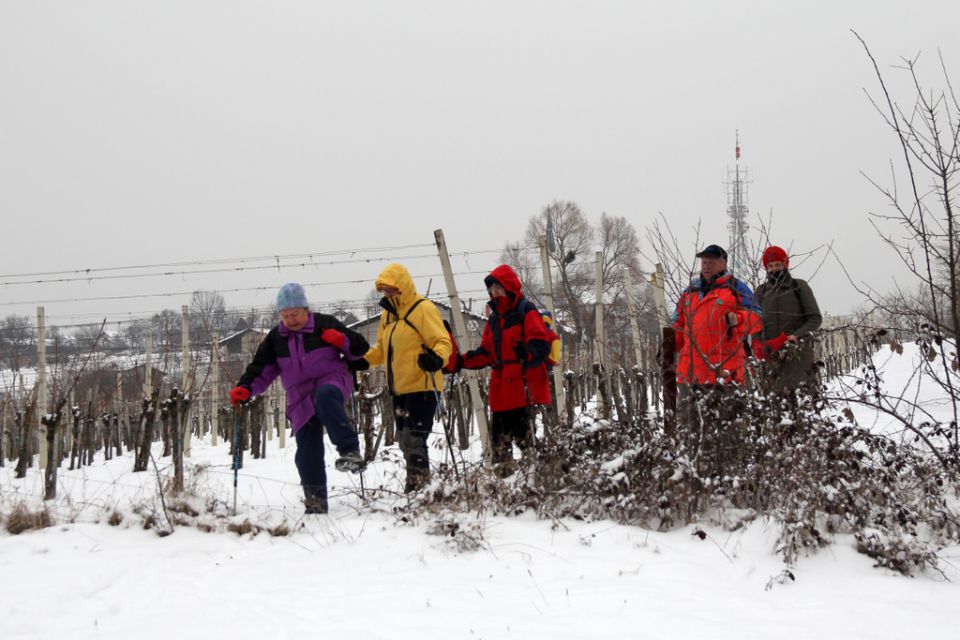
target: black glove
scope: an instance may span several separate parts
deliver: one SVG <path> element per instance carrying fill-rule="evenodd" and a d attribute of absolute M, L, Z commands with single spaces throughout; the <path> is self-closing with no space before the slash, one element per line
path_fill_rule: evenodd
<path fill-rule="evenodd" d="M 528 349 L 526 343 L 519 341 L 514 344 L 514 351 L 517 357 L 521 362 L 526 363 L 528 359 Z"/>
<path fill-rule="evenodd" d="M 435 353 L 429 350 L 424 350 L 418 357 L 417 361 L 420 368 L 427 372 L 435 372 L 441 369 L 444 364 L 442 359 Z"/>
<path fill-rule="evenodd" d="M 347 360 L 347 364 L 348 368 L 351 372 L 366 371 L 370 368 L 369 362 L 364 358 L 360 358 L 356 360 Z"/>

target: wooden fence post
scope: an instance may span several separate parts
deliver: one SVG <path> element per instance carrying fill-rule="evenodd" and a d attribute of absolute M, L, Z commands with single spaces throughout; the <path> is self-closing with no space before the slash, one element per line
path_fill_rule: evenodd
<path fill-rule="evenodd" d="M 613 399 L 606 396 L 606 390 L 610 389 L 610 376 L 607 365 L 605 345 L 605 337 L 603 317 L 603 265 L 602 252 L 598 251 L 595 254 L 596 267 L 595 288 L 595 363 L 599 368 L 597 378 L 598 390 L 597 399 L 598 407 L 603 417 L 608 419 L 612 416 Z"/>
<path fill-rule="evenodd" d="M 40 469 L 46 469 L 48 453 L 47 427 L 43 420 L 47 410 L 46 358 L 45 339 L 45 318 L 44 307 L 40 306 L 37 309 L 37 384 L 38 393 L 36 403 L 36 425 L 39 436 L 39 458 L 38 463 Z"/>
<path fill-rule="evenodd" d="M 457 339 L 460 344 L 467 344 L 466 324 L 463 318 L 462 309 L 456 286 L 442 229 L 436 229 L 434 234 L 439 256 L 444 274 L 451 310 L 451 314 Z M 469 386 L 471 399 L 475 417 L 479 428 L 482 446 L 484 467 L 488 469 L 492 469 L 492 455 L 486 413 L 481 401 L 476 371 L 466 370 L 462 374 L 467 380 Z"/>
<path fill-rule="evenodd" d="M 542 235 L 539 238 L 539 244 L 544 291 L 547 308 L 554 320 L 554 325 L 559 329 L 557 319 L 552 284 L 552 278 L 547 247 L 546 237 Z M 553 369 L 553 377 L 556 400 L 556 405 L 555 409 L 558 420 L 563 419 L 565 412 L 565 393 L 560 362 Z"/>
<path fill-rule="evenodd" d="M 193 399 L 188 391 L 190 387 L 190 356 L 189 333 L 189 305 L 181 305 L 182 316 L 181 320 L 182 346 L 182 382 L 180 395 L 182 399 L 186 395 L 191 403 Z M 181 447 L 184 457 L 191 457 L 191 430 L 189 418 L 189 404 L 187 411 L 182 417 L 180 426 L 182 442 Z"/>
<path fill-rule="evenodd" d="M 219 414 L 220 363 L 219 340 L 218 333 L 214 333 L 211 346 L 212 360 L 211 386 L 210 397 L 211 446 L 216 446 L 218 442 Z"/>

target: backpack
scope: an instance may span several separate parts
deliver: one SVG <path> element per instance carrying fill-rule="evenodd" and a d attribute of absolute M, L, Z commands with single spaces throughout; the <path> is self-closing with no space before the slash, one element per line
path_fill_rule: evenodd
<path fill-rule="evenodd" d="M 533 302 L 524 297 L 516 307 L 501 315 L 502 318 L 512 317 L 521 328 L 521 340 L 524 341 L 523 334 L 524 320 L 529 311 L 535 311 L 543 323 L 547 337 L 548 351 L 543 360 L 543 364 L 549 367 L 555 366 L 559 361 L 560 351 L 560 343 L 559 338 L 543 316 L 549 312 L 539 310 Z M 493 328 L 495 346 L 500 343 L 499 322 Z M 501 349 L 496 348 L 498 358 Z M 498 365 L 502 366 L 503 362 L 498 361 Z"/>
<path fill-rule="evenodd" d="M 447 332 L 450 341 L 452 346 L 452 351 L 448 360 L 441 369 L 445 373 L 456 373 L 456 363 L 459 350 L 458 344 L 453 332 L 448 321 L 444 317 L 442 320 L 444 328 Z M 423 348 L 431 354 L 436 355 L 436 353 L 426 345 L 422 334 L 413 323 L 409 320 L 409 316 L 418 305 L 426 299 L 420 297 L 410 308 L 404 316 L 403 321 L 415 331 L 421 338 L 424 343 Z"/>
<path fill-rule="evenodd" d="M 546 327 L 549 341 L 549 349 L 546 361 L 549 368 L 558 365 L 561 359 L 561 355 L 562 343 L 559 336 L 553 328 L 553 318 L 549 311 L 541 311 L 541 317 L 543 318 L 545 327 Z"/>

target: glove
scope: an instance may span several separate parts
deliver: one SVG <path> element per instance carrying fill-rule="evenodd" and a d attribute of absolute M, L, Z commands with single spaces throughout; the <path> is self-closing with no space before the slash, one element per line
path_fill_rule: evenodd
<path fill-rule="evenodd" d="M 464 358 L 463 354 L 458 352 L 454 356 L 453 373 L 459 373 L 464 367 Z"/>
<path fill-rule="evenodd" d="M 444 364 L 442 359 L 437 354 L 432 351 L 424 350 L 418 357 L 417 361 L 420 368 L 427 372 L 435 372 L 441 369 Z"/>
<path fill-rule="evenodd" d="M 244 403 L 250 399 L 250 389 L 244 386 L 237 386 L 232 388 L 229 394 L 232 405 L 236 405 L 239 403 Z"/>
<path fill-rule="evenodd" d="M 763 344 L 766 350 L 771 353 L 775 352 L 782 348 L 789 338 L 783 331 L 779 336 L 763 342 Z"/>
<path fill-rule="evenodd" d="M 341 332 L 335 329 L 326 329 L 321 332 L 321 337 L 323 341 L 341 350 L 342 350 L 346 341 L 346 336 Z"/>
<path fill-rule="evenodd" d="M 520 359 L 522 362 L 526 362 L 528 358 L 528 349 L 526 344 L 521 341 L 517 341 L 514 346 L 514 351 L 518 359 Z"/>

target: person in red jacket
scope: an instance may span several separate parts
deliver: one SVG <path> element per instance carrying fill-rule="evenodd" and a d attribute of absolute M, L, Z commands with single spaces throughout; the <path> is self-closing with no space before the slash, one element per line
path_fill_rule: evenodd
<path fill-rule="evenodd" d="M 691 445 L 706 454 L 700 457 L 704 473 L 723 476 L 743 437 L 742 415 L 745 404 L 745 395 L 742 390 L 745 379 L 745 366 L 749 342 L 763 327 L 751 289 L 727 272 L 726 251 L 717 245 L 709 245 L 697 254 L 701 261 L 701 273 L 679 298 L 673 324 L 678 355 L 677 374 L 679 397 L 686 427 L 683 433 Z"/>
<path fill-rule="evenodd" d="M 743 384 L 745 380 L 746 344 L 749 337 L 761 331 L 762 325 L 759 311 L 750 288 L 727 272 L 727 251 L 716 245 L 710 245 L 696 255 L 701 259 L 701 273 L 683 293 L 678 301 L 672 325 L 676 335 L 676 351 L 679 356 L 677 367 L 677 381 L 681 388 L 692 385 Z"/>
<path fill-rule="evenodd" d="M 513 458 L 512 444 L 516 443 L 522 451 L 533 441 L 529 407 L 551 403 L 546 364 L 549 348 L 548 334 L 539 310 L 523 296 L 520 280 L 512 268 L 507 265 L 499 265 L 484 280 L 490 299 L 489 305 L 491 311 L 484 329 L 479 347 L 464 354 L 458 359 L 463 368 L 472 369 L 491 367 L 489 402 L 492 414 L 491 430 L 493 462 L 508 470 Z"/>

